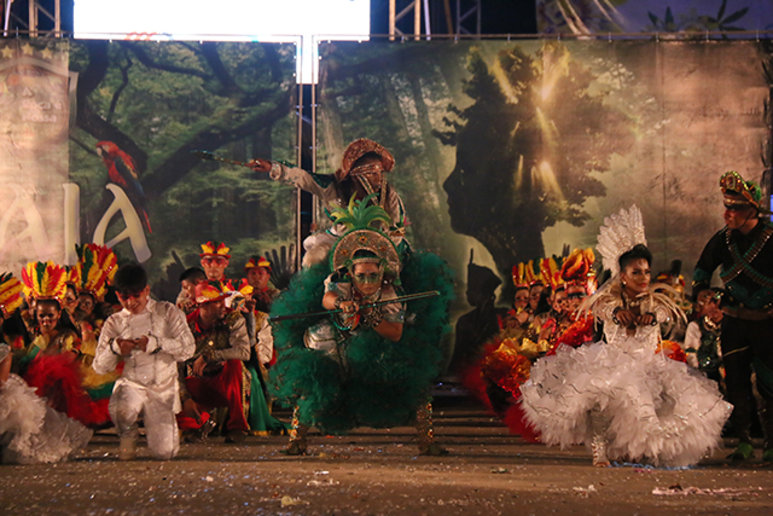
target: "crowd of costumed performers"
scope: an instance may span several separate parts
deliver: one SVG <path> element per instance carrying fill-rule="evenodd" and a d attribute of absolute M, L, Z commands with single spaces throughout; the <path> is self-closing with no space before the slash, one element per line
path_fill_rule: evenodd
<path fill-rule="evenodd" d="M 109 248 L 92 244 L 77 247 L 79 261 L 75 266 L 67 268 L 48 262 L 31 262 L 21 270 L 21 281 L 9 273 L 3 274 L 0 289 L 0 305 L 2 309 L 3 362 L 0 396 L 0 434 L 4 434 L 2 462 L 51 462 L 63 459 L 84 446 L 91 436 L 91 429 L 109 427 L 108 400 L 118 373 L 98 374 L 91 367 L 96 349 L 96 343 L 104 318 L 113 310 L 103 302 L 107 283 L 117 271 L 116 256 Z M 67 292 L 77 303 L 64 303 Z"/>
<path fill-rule="evenodd" d="M 268 318 L 269 307 L 279 292 L 270 284 L 271 264 L 265 257 L 254 255 L 246 262 L 241 280 L 228 280 L 223 273 L 228 265 L 229 249 L 224 243 L 211 241 L 201 245 L 201 267 L 190 268 L 180 277 L 182 289 L 176 305 L 150 300 L 146 272 L 134 263 L 118 268 L 116 254 L 107 247 L 90 243 L 76 247 L 78 262 L 69 268 L 50 262 L 29 262 L 20 273 L 21 280 L 9 272 L 0 276 L 0 308 L 2 331 L 0 390 L 0 441 L 3 462 L 49 462 L 62 460 L 85 446 L 94 430 L 116 426 L 121 435 L 120 458 L 134 457 L 139 414 L 131 411 L 141 407 L 151 455 L 166 459 L 177 453 L 178 428 L 186 441 L 206 439 L 219 423 L 227 442 L 241 442 L 246 435 L 286 434 L 288 425 L 272 417 L 266 371 L 276 359 Z M 164 363 L 164 332 L 170 332 L 170 350 L 183 345 Z M 167 322 L 158 327 L 144 319 L 146 314 Z M 169 385 L 158 385 L 160 370 L 165 370 Z M 146 397 L 149 390 L 168 395 Z M 144 385 L 145 377 L 155 379 L 153 385 Z M 125 268 L 122 281 L 114 279 Z M 183 348 L 190 342 L 190 357 Z M 207 272 L 218 280 L 207 281 Z M 183 322 L 169 327 L 171 321 Z"/>
<path fill-rule="evenodd" d="M 448 307 L 453 291 L 450 271 L 442 260 L 432 253 L 410 249 L 404 240 L 399 248 L 389 236 L 378 228 L 392 219 L 380 205 L 371 203 L 375 194 L 369 194 L 359 202 L 353 195 L 347 208 L 330 213 L 337 225 L 345 229 L 332 246 L 327 260 L 303 269 L 293 279 L 287 291 L 279 296 L 272 307 L 274 340 L 280 357 L 270 372 L 276 398 L 294 407 L 291 433 L 287 453 L 293 455 L 306 453 L 308 429 L 315 427 L 324 433 L 340 434 L 359 426 L 386 427 L 416 423 L 420 454 L 442 455 L 447 451 L 435 442 L 432 423 L 431 386 L 441 373 L 442 356 L 441 339 L 448 330 Z"/>
<path fill-rule="evenodd" d="M 261 436 L 286 433 L 288 425 L 280 421 L 271 414 L 272 401 L 268 393 L 268 369 L 276 360 L 268 317 L 268 312 L 279 291 L 271 285 L 272 264 L 266 257 L 252 255 L 244 265 L 239 279 L 227 278 L 226 271 L 230 263 L 230 249 L 224 242 L 209 241 L 201 245 L 200 266 L 186 269 L 180 276 L 181 290 L 176 301 L 176 306 L 184 312 L 195 342 L 194 353 L 179 364 L 182 407 L 176 418 L 185 442 L 206 440 L 210 434 L 220 432 L 228 443 L 241 443 L 247 435 Z"/>
<path fill-rule="evenodd" d="M 539 358 L 554 353 L 559 344 L 576 347 L 593 340 L 597 330 L 592 317 L 586 315 L 579 318 L 577 309 L 581 301 L 596 289 L 595 257 L 591 249 L 576 249 L 567 256 L 544 258 L 539 263 L 539 273 L 535 272 L 533 262 L 516 264 L 512 269 L 512 279 L 515 290 L 513 308 L 498 315 L 499 331 L 483 345 L 481 355 L 462 374 L 462 383 L 507 424 L 511 431 L 530 441 L 537 441 L 538 437 L 530 425 L 525 422 L 519 402 L 521 385 L 529 378 L 531 366 Z"/>
<path fill-rule="evenodd" d="M 345 149 L 340 170 L 326 177 L 280 163 L 253 159 L 252 169 L 311 191 L 323 200 L 331 227 L 306 238 L 304 263 L 281 292 L 270 283 L 280 281 L 268 258 L 255 254 L 229 279 L 230 247 L 214 239 L 201 245 L 199 266 L 183 271 L 176 303 L 152 299 L 146 270 L 134 262 L 121 265 L 112 249 L 94 243 L 76 247 L 78 262 L 69 268 L 50 262 L 29 262 L 18 275 L 0 274 L 0 448 L 3 462 L 26 463 L 63 461 L 86 446 L 94 430 L 115 426 L 120 439 L 118 458 L 134 459 L 142 423 L 151 457 L 168 460 L 178 454 L 181 441 L 200 441 L 219 434 L 229 443 L 242 443 L 247 435 L 289 434 L 288 455 L 306 454 L 312 428 L 324 434 L 342 434 L 361 426 L 381 428 L 415 424 L 419 454 L 442 455 L 448 452 L 435 439 L 432 418 L 432 387 L 444 375 L 444 338 L 449 332 L 449 307 L 454 291 L 451 271 L 438 255 L 412 248 L 405 235 L 406 216 L 401 199 L 385 179 L 394 166 L 394 157 L 375 141 L 358 138 Z M 652 283 L 651 264 L 641 213 L 634 205 L 604 219 L 595 250 L 581 249 L 512 267 L 513 307 L 497 309 L 493 292 L 502 280 L 470 260 L 467 295 L 475 309 L 458 320 L 456 344 L 463 348 L 450 368 L 514 433 L 532 441 L 564 447 L 581 443 L 589 446 L 595 466 L 627 461 L 679 467 L 693 465 L 717 445 L 727 421 L 740 442 L 729 458 L 743 462 L 753 457 L 751 435 L 759 398 L 762 404 L 763 460 L 773 461 L 773 354 L 765 344 L 773 333 L 773 226 L 766 220 L 759 186 L 730 171 L 720 178 L 726 226 L 710 239 L 696 265 L 691 303 L 678 259 Z M 281 422 L 270 413 L 275 401 L 293 410 L 291 422 Z M 723 289 L 709 284 L 717 268 Z"/>
<path fill-rule="evenodd" d="M 24 329 L 18 314 L 23 302 L 21 281 L 9 274 L 3 274 L 0 278 L 0 316 L 2 320 L 2 340 L 0 344 L 0 432 L 2 448 L 1 463 L 45 463 L 63 460 L 86 446 L 92 435 L 92 431 L 64 413 L 56 410 L 19 375 L 18 362 L 14 362 L 14 358 L 24 354 Z"/>

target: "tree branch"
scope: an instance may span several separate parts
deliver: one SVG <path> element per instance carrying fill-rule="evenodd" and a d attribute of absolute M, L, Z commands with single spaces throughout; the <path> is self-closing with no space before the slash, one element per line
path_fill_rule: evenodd
<path fill-rule="evenodd" d="M 229 126 L 228 131 L 216 126 L 209 126 L 191 137 L 166 158 L 143 183 L 146 192 L 149 198 L 158 197 L 188 174 L 192 168 L 200 162 L 199 158 L 193 155 L 192 151 L 203 149 L 213 150 L 255 133 L 257 127 L 269 127 L 282 117 L 286 116 L 292 90 L 284 91 L 273 89 L 271 97 L 262 99 L 261 103 L 272 107 L 268 110 L 255 113 L 236 125 Z"/>
<path fill-rule="evenodd" d="M 141 45 L 133 42 L 120 42 L 120 44 L 132 51 L 139 61 L 146 67 L 169 72 L 195 76 L 200 78 L 206 81 L 211 80 L 211 76 L 204 72 L 193 68 L 183 67 L 157 62 L 152 59 Z"/>
<path fill-rule="evenodd" d="M 204 42 L 201 46 L 201 53 L 212 71 L 214 77 L 223 87 L 222 94 L 226 96 L 230 95 L 236 92 L 240 91 L 232 76 L 221 60 L 217 49 L 217 45 L 213 42 Z"/>
<path fill-rule="evenodd" d="M 106 118 L 109 122 L 111 120 L 113 115 L 120 96 L 124 89 L 128 86 L 129 80 L 128 75 L 128 71 L 131 67 L 133 63 L 132 63 L 131 59 L 127 57 L 125 66 L 119 66 L 121 73 L 122 78 L 122 82 L 113 94 Z"/>

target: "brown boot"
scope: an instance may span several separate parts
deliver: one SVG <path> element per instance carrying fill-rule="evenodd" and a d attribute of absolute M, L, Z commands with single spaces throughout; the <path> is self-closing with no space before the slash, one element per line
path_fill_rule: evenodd
<path fill-rule="evenodd" d="M 449 451 L 435 442 L 434 429 L 432 418 L 432 402 L 428 402 L 417 409 L 416 420 L 416 424 L 419 452 L 420 455 L 433 456 L 441 456 L 448 455 Z"/>

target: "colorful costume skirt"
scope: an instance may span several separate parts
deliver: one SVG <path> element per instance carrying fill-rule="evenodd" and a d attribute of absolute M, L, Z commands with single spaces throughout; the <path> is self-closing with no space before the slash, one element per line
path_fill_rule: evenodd
<path fill-rule="evenodd" d="M 565 447 L 574 444 L 589 443 L 598 431 L 608 443 L 607 454 L 610 458 L 649 462 L 655 465 L 684 466 L 696 463 L 718 444 L 724 424 L 733 407 L 722 399 L 716 384 L 685 364 L 644 349 L 634 352 L 626 352 L 615 346 L 600 342 L 573 349 L 561 346 L 554 355 L 539 359 L 531 369 L 530 380 L 521 386 L 522 406 L 529 422 L 539 430 L 543 443 Z"/>
<path fill-rule="evenodd" d="M 407 424 L 415 419 L 417 407 L 428 401 L 432 382 L 439 376 L 442 360 L 442 338 L 448 331 L 448 305 L 453 296 L 453 287 L 450 270 L 440 258 L 431 253 L 417 252 L 405 258 L 401 279 L 405 293 L 439 290 L 440 296 L 408 302 L 402 337 L 398 342 L 389 341 L 368 328 L 347 337 L 334 354 L 304 346 L 304 332 L 321 319 L 290 319 L 271 324 L 279 359 L 270 371 L 270 392 L 280 403 L 297 407 L 299 420 L 303 425 L 315 426 L 325 433 L 341 433 L 358 426 L 385 427 Z M 319 311 L 324 291 L 323 282 L 330 272 L 328 263 L 321 263 L 300 271 L 293 279 L 288 290 L 273 302 L 271 316 Z"/>
<path fill-rule="evenodd" d="M 11 374 L 6 382 L 0 388 L 0 436 L 2 436 L 2 462 L 23 464 L 56 462 L 65 459 L 71 454 L 86 446 L 93 433 L 85 426 L 48 406 L 45 399 L 35 394 L 35 389 L 29 386 L 17 375 Z"/>

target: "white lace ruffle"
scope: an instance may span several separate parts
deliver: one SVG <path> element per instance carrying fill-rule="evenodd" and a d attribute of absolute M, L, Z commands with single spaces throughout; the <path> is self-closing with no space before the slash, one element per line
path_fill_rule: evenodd
<path fill-rule="evenodd" d="M 56 462 L 65 459 L 73 452 L 85 447 L 93 432 L 78 422 L 47 406 L 45 398 L 39 397 L 31 387 L 17 375 L 11 374 L 0 390 L 0 436 L 2 436 L 2 462 L 23 464 Z"/>
<path fill-rule="evenodd" d="M 723 400 L 714 382 L 693 371 L 684 364 L 653 353 L 651 348 L 625 351 L 620 347 L 601 342 L 574 349 L 561 347 L 554 356 L 545 357 L 537 361 L 531 370 L 530 380 L 521 387 L 523 408 L 527 418 L 541 433 L 542 440 L 547 444 L 564 446 L 590 442 L 592 438 L 590 415 L 592 411 L 604 420 L 605 437 L 608 441 L 608 456 L 613 459 L 643 460 L 657 465 L 684 466 L 696 463 L 718 444 L 722 428 L 732 409 L 731 405 Z"/>

